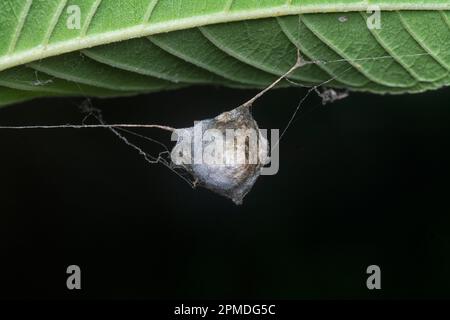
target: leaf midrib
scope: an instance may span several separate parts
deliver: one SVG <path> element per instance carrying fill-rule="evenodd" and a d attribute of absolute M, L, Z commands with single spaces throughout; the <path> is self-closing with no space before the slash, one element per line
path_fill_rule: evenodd
<path fill-rule="evenodd" d="M 235 12 L 231 12 L 225 9 L 222 12 L 203 15 L 151 24 L 145 23 L 135 26 L 93 35 L 83 35 L 79 37 L 58 43 L 38 46 L 33 49 L 0 57 L 0 71 L 37 60 L 54 56 L 110 43 L 162 33 L 198 27 L 214 24 L 246 20 L 291 15 L 313 13 L 348 12 L 366 11 L 373 6 L 369 4 L 359 4 L 355 5 L 345 4 L 301 5 L 291 5 L 289 0 L 287 4 L 280 6 L 268 8 Z M 446 4 L 398 4 L 381 4 L 377 7 L 384 11 L 405 10 L 450 10 L 450 3 Z M 151 1 L 155 5 L 157 1 Z M 85 26 L 87 30 L 89 26 Z"/>

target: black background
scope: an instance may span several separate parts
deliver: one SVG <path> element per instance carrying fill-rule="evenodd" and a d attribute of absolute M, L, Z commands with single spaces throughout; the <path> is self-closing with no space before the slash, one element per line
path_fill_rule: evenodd
<path fill-rule="evenodd" d="M 107 130 L 60 130 L 0 131 L 0 298 L 151 298 L 253 299 L 348 298 L 445 298 L 450 296 L 450 245 L 448 187 L 449 180 L 450 90 L 444 89 L 417 95 L 387 96 L 353 93 L 345 100 L 321 107 L 318 97 L 311 97 L 281 143 L 281 166 L 278 175 L 261 177 L 241 207 L 206 190 L 194 190 L 163 166 L 149 164 Z M 207 118 L 236 107 L 256 92 L 203 87 L 177 91 L 108 100 L 92 100 L 93 106 L 101 109 L 108 123 L 159 123 L 179 127 L 191 126 L 194 120 Z M 23 125 L 80 123 L 83 117 L 78 108 L 84 99 L 43 99 L 0 109 L 0 125 Z M 304 92 L 298 89 L 272 90 L 255 105 L 253 113 L 261 128 L 283 128 Z M 73 263 L 82 268 L 82 291 L 66 290 L 66 267 Z M 382 291 L 369 291 L 366 287 L 366 267 L 372 264 L 380 265 L 382 273 Z M 139 130 L 145 135 L 170 143 L 170 135 L 154 130 Z M 150 152 L 156 153 L 158 149 L 142 140 L 132 140 Z"/>

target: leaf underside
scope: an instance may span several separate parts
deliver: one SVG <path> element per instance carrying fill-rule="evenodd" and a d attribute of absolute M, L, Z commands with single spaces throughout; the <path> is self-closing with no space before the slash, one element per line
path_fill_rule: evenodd
<path fill-rule="evenodd" d="M 337 4 L 327 0 L 67 0 L 2 0 L 0 6 L 0 106 L 46 96 L 112 97 L 175 89 L 199 84 L 246 88 L 262 88 L 270 84 L 293 66 L 299 50 L 304 60 L 313 62 L 298 69 L 280 86 L 325 84 L 330 87 L 378 93 L 410 93 L 439 88 L 450 84 L 450 2 L 441 0 L 430 1 L 410 0 L 372 1 L 342 0 Z M 368 28 L 367 21 L 373 18 L 374 5 L 381 9 L 381 28 Z"/>

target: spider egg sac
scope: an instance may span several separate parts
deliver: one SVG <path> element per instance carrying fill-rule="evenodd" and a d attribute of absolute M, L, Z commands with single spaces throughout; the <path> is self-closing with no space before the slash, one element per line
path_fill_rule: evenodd
<path fill-rule="evenodd" d="M 242 204 L 243 198 L 252 188 L 261 173 L 261 169 L 268 161 L 268 141 L 262 134 L 248 107 L 242 106 L 213 118 L 195 122 L 194 127 L 176 130 L 175 133 L 177 142 L 171 153 L 172 162 L 176 165 L 181 166 L 188 171 L 199 185 L 230 199 L 237 204 Z"/>

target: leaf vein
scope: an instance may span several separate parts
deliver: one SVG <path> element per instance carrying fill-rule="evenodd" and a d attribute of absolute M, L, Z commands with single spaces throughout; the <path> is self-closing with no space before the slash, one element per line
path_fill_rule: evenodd
<path fill-rule="evenodd" d="M 46 33 L 42 44 L 45 48 L 47 46 L 53 33 L 56 26 L 61 16 L 63 11 L 67 4 L 68 0 L 62 0 L 59 4 L 57 8 L 55 13 L 50 22 L 49 28 Z"/>
<path fill-rule="evenodd" d="M 149 3 L 149 7 L 148 7 L 144 16 L 143 23 L 143 24 L 147 24 L 150 20 L 151 16 L 154 11 L 154 10 L 159 2 L 159 0 L 151 0 Z"/>
<path fill-rule="evenodd" d="M 373 28 L 368 28 L 372 36 L 375 40 L 392 58 L 395 62 L 396 62 L 404 69 L 417 81 L 421 81 L 417 74 L 410 68 L 404 63 L 404 62 L 386 42 L 375 32 Z M 360 12 L 361 16 L 366 20 L 366 16 L 363 14 L 365 13 Z"/>
<path fill-rule="evenodd" d="M 93 5 L 89 13 L 83 26 L 82 30 L 80 34 L 80 37 L 84 37 L 87 33 L 87 32 L 96 13 L 98 9 L 101 4 L 102 0 L 96 0 Z"/>
<path fill-rule="evenodd" d="M 234 0 L 228 0 L 223 11 L 225 12 L 229 12 L 230 11 L 232 6 L 234 2 Z"/>
<path fill-rule="evenodd" d="M 434 59 L 442 66 L 447 70 L 450 71 L 449 67 L 437 54 L 422 41 L 421 40 L 408 24 L 399 12 L 399 14 L 400 20 L 405 29 L 418 44 Z"/>
<path fill-rule="evenodd" d="M 19 17 L 16 16 L 18 19 L 17 29 L 16 29 L 12 40 L 9 47 L 7 54 L 10 54 L 14 52 L 15 48 L 26 20 L 28 13 L 29 12 L 32 5 L 33 0 L 27 0 L 24 10 L 21 12 Z"/>

